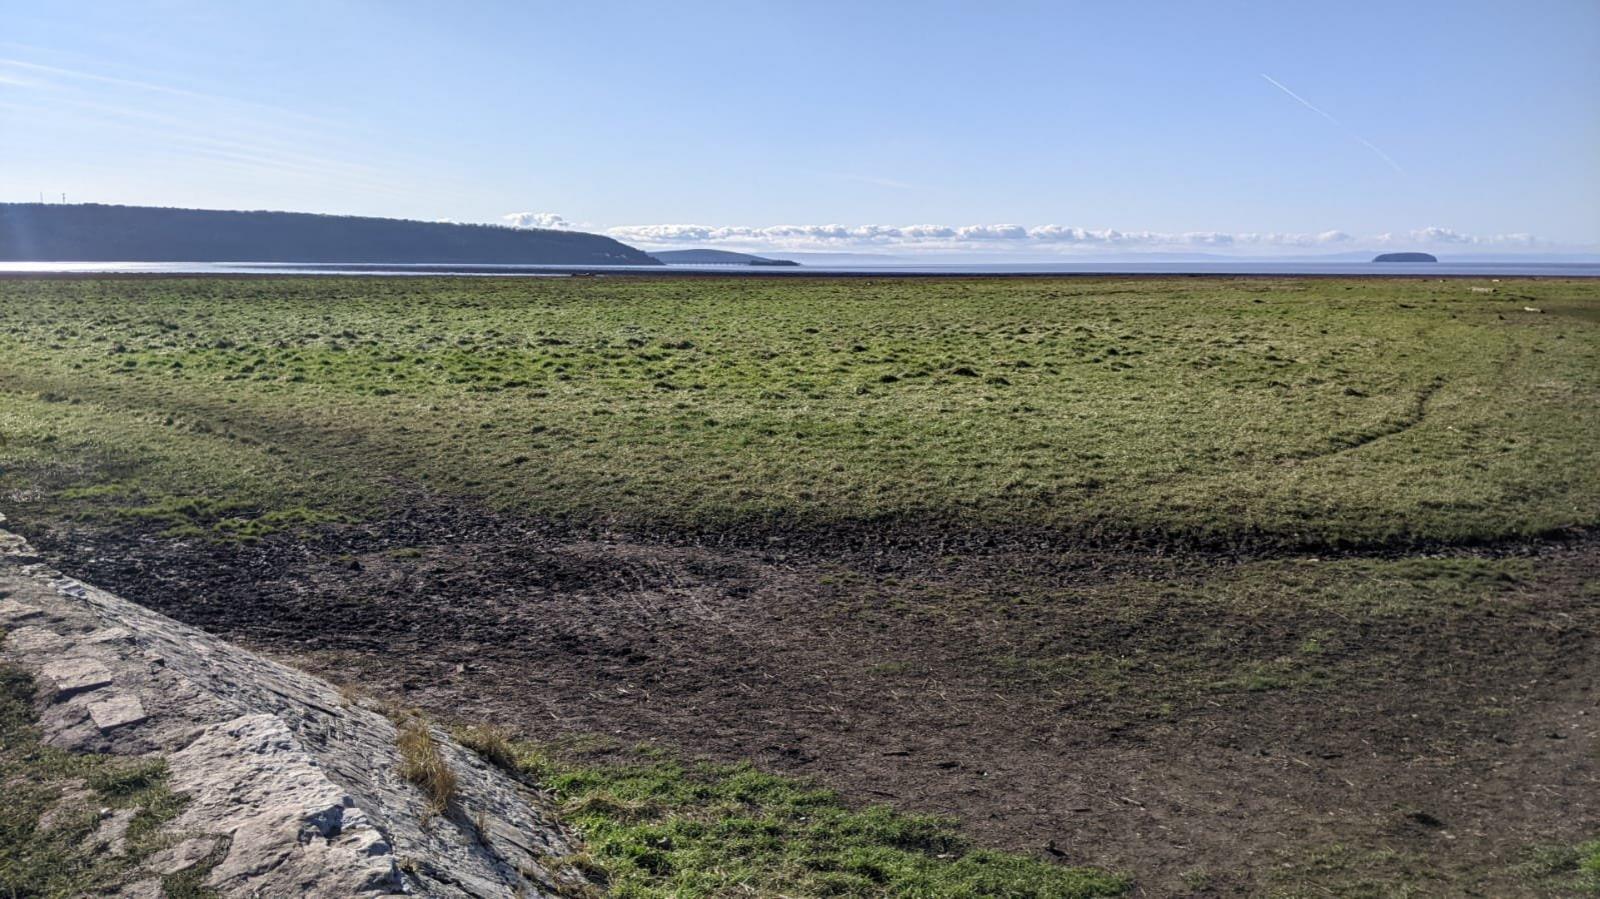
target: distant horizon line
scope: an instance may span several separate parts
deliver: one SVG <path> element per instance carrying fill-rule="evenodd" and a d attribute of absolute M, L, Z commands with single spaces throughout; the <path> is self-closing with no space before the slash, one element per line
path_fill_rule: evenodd
<path fill-rule="evenodd" d="M 646 253 L 704 249 L 763 255 L 817 256 L 851 256 L 930 260 L 941 257 L 973 261 L 984 258 L 997 263 L 1093 262 L 1102 259 L 1171 257 L 1278 260 L 1339 258 L 1411 250 L 1459 258 L 1486 259 L 1546 257 L 1589 259 L 1600 257 L 1600 244 L 1562 243 L 1520 232 L 1482 237 L 1436 226 L 1360 237 L 1336 229 L 1319 232 L 1235 232 L 1201 231 L 1168 232 L 1006 224 L 955 226 L 929 225 L 779 225 L 775 226 L 631 225 L 609 227 L 570 221 L 556 213 L 508 213 L 499 222 L 262 208 L 236 209 L 86 201 L 63 202 L 47 200 L 0 201 L 0 206 L 73 206 L 296 215 L 592 234 L 612 238 Z"/>

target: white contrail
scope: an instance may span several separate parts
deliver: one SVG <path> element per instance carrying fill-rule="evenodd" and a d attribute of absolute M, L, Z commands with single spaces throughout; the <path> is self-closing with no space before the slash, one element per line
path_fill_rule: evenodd
<path fill-rule="evenodd" d="M 1351 137 L 1371 150 L 1399 173 L 1406 174 L 1404 170 L 1397 162 L 1381 149 L 1369 141 L 1354 132 L 1333 116 L 1312 104 L 1281 83 L 1264 73 L 1260 73 L 1262 78 L 1307 108 L 1319 114 L 1343 130 Z"/>

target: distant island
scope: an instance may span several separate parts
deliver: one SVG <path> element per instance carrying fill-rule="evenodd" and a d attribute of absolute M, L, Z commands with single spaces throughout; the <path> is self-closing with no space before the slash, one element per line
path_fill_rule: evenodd
<path fill-rule="evenodd" d="M 1436 257 L 1431 254 L 1420 252 L 1396 252 L 1377 255 L 1372 261 L 1376 263 L 1433 263 L 1438 261 Z"/>
<path fill-rule="evenodd" d="M 775 266 L 797 266 L 801 263 L 784 259 L 776 259 L 738 252 L 710 249 L 688 249 L 686 250 L 660 251 L 650 254 L 655 258 L 669 265 L 677 264 Z"/>
<path fill-rule="evenodd" d="M 426 264 L 661 265 L 658 259 L 608 237 L 581 232 L 285 212 L 207 210 L 89 204 L 0 203 L 0 261 L 263 262 Z"/>

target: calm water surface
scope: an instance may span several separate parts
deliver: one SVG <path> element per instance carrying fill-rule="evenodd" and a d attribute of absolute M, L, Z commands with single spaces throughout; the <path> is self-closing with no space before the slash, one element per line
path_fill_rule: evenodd
<path fill-rule="evenodd" d="M 1009 264 L 887 264 L 842 266 L 757 267 L 720 265 L 617 266 L 410 264 L 365 264 L 214 262 L 0 262 L 0 273 L 65 274 L 236 274 L 549 277 L 588 273 L 637 274 L 709 273 L 771 277 L 791 277 L 813 275 L 1071 275 L 1075 274 L 1132 275 L 1325 275 L 1370 276 L 1374 275 L 1516 277 L 1600 277 L 1600 263 L 1474 262 L 1468 263 L 1272 262 L 1244 260 L 1209 262 L 1064 262 Z"/>

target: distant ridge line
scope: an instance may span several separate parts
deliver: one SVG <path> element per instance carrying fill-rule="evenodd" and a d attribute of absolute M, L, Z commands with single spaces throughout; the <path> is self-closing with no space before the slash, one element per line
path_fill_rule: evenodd
<path fill-rule="evenodd" d="M 238 262 L 422 264 L 581 265 L 662 265 L 657 259 L 611 238 L 585 232 L 277 211 L 240 211 L 92 204 L 0 203 L 0 262 Z"/>

